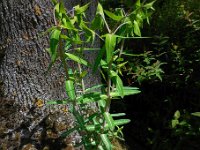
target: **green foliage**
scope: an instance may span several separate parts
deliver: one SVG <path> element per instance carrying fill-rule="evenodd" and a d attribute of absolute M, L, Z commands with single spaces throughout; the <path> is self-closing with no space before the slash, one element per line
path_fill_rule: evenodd
<path fill-rule="evenodd" d="M 130 122 L 130 119 L 115 119 L 114 117 L 124 116 L 124 113 L 114 114 L 110 114 L 110 105 L 112 100 L 122 98 L 127 95 L 131 95 L 140 93 L 139 88 L 124 86 L 120 74 L 121 73 L 120 68 L 124 67 L 127 62 L 122 58 L 124 49 L 123 48 L 125 39 L 139 36 L 141 38 L 141 33 L 140 29 L 142 26 L 143 20 L 149 18 L 148 10 L 153 8 L 152 6 L 154 2 L 143 5 L 138 0 L 134 8 L 126 12 L 122 7 L 114 10 L 105 10 L 99 2 L 98 4 L 96 14 L 93 20 L 89 23 L 84 19 L 88 17 L 85 14 L 90 4 L 89 3 L 83 6 L 78 5 L 74 7 L 74 14 L 70 15 L 65 8 L 64 3 L 55 1 L 53 1 L 54 6 L 55 26 L 50 29 L 51 34 L 50 37 L 50 47 L 49 52 L 52 60 L 52 64 L 57 60 L 61 60 L 62 65 L 65 72 L 65 87 L 68 98 L 69 99 L 53 101 L 49 101 L 48 104 L 71 104 L 69 111 L 73 114 L 76 120 L 74 127 L 62 133 L 61 137 L 65 137 L 77 130 L 82 137 L 82 143 L 77 143 L 84 145 L 85 149 L 95 149 L 112 150 L 113 148 L 111 142 L 112 138 L 117 138 L 122 139 L 122 128 L 118 127 Z M 87 71 L 84 71 L 82 65 L 94 71 L 101 68 L 101 72 L 105 80 L 106 85 L 98 85 L 94 87 L 88 87 L 85 90 L 84 77 L 87 76 Z M 96 59 L 95 60 L 94 64 L 89 64 L 84 58 L 84 51 L 91 48 L 84 47 L 85 43 L 94 43 L 96 38 L 100 38 L 102 41 L 102 46 Z M 91 103 L 97 103 L 99 109 L 90 114 L 81 113 L 93 108 L 85 108 L 85 106 Z M 72 68 L 70 68 L 66 62 L 70 60 L 79 65 L 77 68 L 73 68 L 74 72 L 72 72 Z M 77 88 L 78 87 L 82 88 L 81 93 L 78 93 Z M 101 29 L 100 35 L 99 36 L 96 30 Z M 116 26 L 112 26 L 112 21 L 116 22 Z M 101 88 L 101 90 L 97 90 L 95 89 Z M 69 48 L 75 48 L 72 50 Z M 80 37 L 85 37 L 84 39 Z"/>
<path fill-rule="evenodd" d="M 181 114 L 179 110 L 177 110 L 174 114 L 174 116 L 172 120 L 171 121 L 171 126 L 173 133 L 172 135 L 177 136 L 184 136 L 184 135 L 186 136 L 199 135 L 200 133 L 199 129 L 197 129 L 193 126 L 191 125 L 195 123 L 192 120 L 192 116 L 186 112 L 184 110 L 182 114 Z M 192 115 L 197 116 L 198 116 L 198 112 L 194 113 L 192 113 Z"/>

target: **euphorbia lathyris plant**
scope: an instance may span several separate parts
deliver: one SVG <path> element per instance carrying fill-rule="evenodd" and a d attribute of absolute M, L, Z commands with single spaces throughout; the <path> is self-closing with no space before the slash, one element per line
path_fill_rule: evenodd
<path fill-rule="evenodd" d="M 86 20 L 87 16 L 85 13 L 90 5 L 89 3 L 83 6 L 76 5 L 72 10 L 68 11 L 66 9 L 63 2 L 59 2 L 53 0 L 54 6 L 54 15 L 55 25 L 48 30 L 50 33 L 50 46 L 49 50 L 52 62 L 50 66 L 58 60 L 60 60 L 65 73 L 65 87 L 68 98 L 62 101 L 63 104 L 71 104 L 69 110 L 74 116 L 76 120 L 74 127 L 62 133 L 61 137 L 65 137 L 77 130 L 82 137 L 82 142 L 78 144 L 83 144 L 85 148 L 89 150 L 93 149 L 106 150 L 110 150 L 114 148 L 110 141 L 114 138 L 123 139 L 120 126 L 130 122 L 130 119 L 114 119 L 125 115 L 124 113 L 112 114 L 109 113 L 111 101 L 116 99 L 120 99 L 127 95 L 132 95 L 141 92 L 135 87 L 130 87 L 124 86 L 119 74 L 121 74 L 121 69 L 127 62 L 123 60 L 124 41 L 128 38 L 141 38 L 140 28 L 142 25 L 144 19 L 148 19 L 148 10 L 152 9 L 153 2 L 145 5 L 141 4 L 139 0 L 136 2 L 135 9 L 126 13 L 123 8 L 118 8 L 114 11 L 103 10 L 102 4 L 98 3 L 95 16 L 91 23 Z M 87 76 L 87 71 L 82 69 L 88 66 L 94 72 L 100 69 L 105 84 L 99 85 L 92 87 L 85 87 L 84 81 L 84 77 Z M 90 50 L 91 52 L 94 48 L 84 46 L 95 42 L 95 38 L 100 38 L 102 41 L 102 46 L 98 48 L 99 52 L 94 64 L 91 64 L 84 59 L 84 51 Z M 96 103 L 98 110 L 92 111 L 88 114 L 83 113 L 84 111 L 88 111 L 90 103 Z M 72 68 L 67 64 L 68 60 L 72 61 L 77 64 L 77 68 Z M 49 101 L 48 104 L 59 104 L 62 102 L 60 101 Z M 78 87 L 81 87 L 81 93 L 77 92 Z"/>

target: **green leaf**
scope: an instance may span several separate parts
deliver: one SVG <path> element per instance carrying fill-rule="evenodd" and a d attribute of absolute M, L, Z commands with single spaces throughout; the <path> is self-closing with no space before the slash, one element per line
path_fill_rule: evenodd
<path fill-rule="evenodd" d="M 50 53 L 52 62 L 54 62 L 56 60 L 57 56 L 57 48 L 59 41 L 59 39 L 61 31 L 56 28 L 57 29 L 52 30 L 50 38 Z"/>
<path fill-rule="evenodd" d="M 100 136 L 102 141 L 105 146 L 106 149 L 104 150 L 112 150 L 112 145 L 107 135 L 108 134 L 101 134 Z"/>
<path fill-rule="evenodd" d="M 75 100 L 76 97 L 75 92 L 74 82 L 72 80 L 68 80 L 66 81 L 65 82 L 65 86 L 67 95 L 68 95 L 71 100 Z"/>
<path fill-rule="evenodd" d="M 81 77 L 79 78 L 84 78 L 88 73 L 88 72 L 84 70 L 79 76 Z"/>
<path fill-rule="evenodd" d="M 141 34 L 138 22 L 134 20 L 134 33 L 139 36 L 141 36 Z"/>
<path fill-rule="evenodd" d="M 100 131 L 102 127 L 102 124 L 98 123 L 99 124 L 92 125 L 88 125 L 86 126 L 86 130 L 90 132 L 96 131 Z M 114 126 L 118 126 L 127 124 L 132 120 L 128 119 L 117 119 L 119 120 L 114 120 Z M 109 125 L 107 123 L 104 127 L 104 131 L 108 130 L 109 129 Z"/>
<path fill-rule="evenodd" d="M 100 123 L 96 121 L 96 119 L 99 115 L 99 113 L 93 113 L 93 114 L 86 118 L 84 122 L 85 122 L 85 124 L 89 122 L 89 121 L 93 121 L 95 125 L 99 124 Z"/>
<path fill-rule="evenodd" d="M 128 37 L 117 35 L 116 36 L 117 38 L 128 39 L 139 39 L 150 38 L 152 37 L 134 37 L 130 36 L 132 37 Z M 134 54 L 133 53 L 133 55 L 134 55 Z"/>
<path fill-rule="evenodd" d="M 139 89 L 140 88 L 134 87 L 129 87 L 125 86 L 123 87 L 124 95 L 128 96 L 126 95 L 132 95 L 137 94 L 141 92 Z"/>
<path fill-rule="evenodd" d="M 55 17 L 58 18 L 59 18 L 60 14 L 60 3 L 57 3 L 54 8 L 55 12 Z"/>
<path fill-rule="evenodd" d="M 104 23 L 102 18 L 101 15 L 97 14 L 93 20 L 92 21 L 91 25 L 91 29 L 96 30 L 96 29 L 101 30 L 103 27 Z"/>
<path fill-rule="evenodd" d="M 173 129 L 174 128 L 179 124 L 179 120 L 175 119 L 171 121 L 171 125 Z"/>
<path fill-rule="evenodd" d="M 132 95 L 140 93 L 142 91 L 139 91 L 139 89 L 135 87 L 123 87 L 124 96 Z M 113 97 L 117 97 L 121 96 L 118 91 L 114 92 L 111 92 L 111 96 Z"/>
<path fill-rule="evenodd" d="M 106 58 L 108 64 L 112 59 L 113 53 L 115 48 L 116 42 L 116 36 L 113 34 L 107 34 L 105 35 L 106 39 L 105 41 L 106 53 Z"/>
<path fill-rule="evenodd" d="M 83 104 L 90 103 L 98 101 L 102 99 L 100 96 L 100 93 L 96 92 L 92 92 L 94 93 L 88 93 L 84 94 L 81 96 L 77 98 L 78 105 L 79 104 Z"/>
<path fill-rule="evenodd" d="M 118 119 L 120 120 L 115 120 L 114 122 L 115 126 L 119 126 L 122 125 L 127 124 L 132 120 L 128 119 Z"/>
<path fill-rule="evenodd" d="M 97 70 L 102 58 L 103 58 L 103 56 L 106 50 L 105 51 L 105 47 L 104 45 L 102 49 L 100 49 L 100 51 L 98 53 L 97 58 L 95 60 L 93 68 L 93 73 Z"/>
<path fill-rule="evenodd" d="M 99 3 L 98 2 L 97 10 L 96 14 L 100 14 L 103 18 L 105 18 L 104 15 L 103 8 L 101 4 Z"/>
<path fill-rule="evenodd" d="M 110 69 L 110 73 L 109 71 L 111 79 L 112 77 L 116 77 L 117 75 L 117 73 L 115 71 L 111 70 Z"/>
<path fill-rule="evenodd" d="M 98 150 L 104 150 L 104 149 L 102 145 L 98 145 Z"/>
<path fill-rule="evenodd" d="M 119 96 L 123 98 L 124 96 L 123 83 L 120 77 L 116 74 L 117 75 L 112 78 L 112 79 L 116 87 L 117 91 L 119 95 Z"/>
<path fill-rule="evenodd" d="M 73 128 L 71 128 L 63 133 L 61 135 L 62 138 L 64 138 L 68 136 L 73 132 L 77 130 L 78 130 L 79 127 L 77 126 Z"/>
<path fill-rule="evenodd" d="M 174 118 L 177 119 L 181 118 L 180 117 L 180 111 L 178 109 L 174 114 Z"/>
<path fill-rule="evenodd" d="M 106 105 L 106 103 L 105 99 L 100 99 L 102 100 L 98 101 L 98 105 L 101 111 L 101 112 L 105 112 L 104 111 Z"/>
<path fill-rule="evenodd" d="M 67 29 L 77 31 L 77 30 L 74 26 L 72 22 L 68 16 L 67 15 L 63 15 L 62 22 L 62 26 L 60 27 Z"/>
<path fill-rule="evenodd" d="M 118 75 L 116 78 L 116 86 L 117 90 L 122 98 L 124 97 L 123 83 L 120 77 Z"/>
<path fill-rule="evenodd" d="M 59 9 L 60 13 L 65 14 L 66 14 L 66 12 L 65 7 L 63 2 L 61 0 L 59 7 Z"/>
<path fill-rule="evenodd" d="M 129 62 L 127 61 L 122 63 L 121 63 L 117 65 L 119 68 L 120 68 L 124 66 Z"/>
<path fill-rule="evenodd" d="M 137 0 L 135 4 L 137 9 L 138 8 L 142 5 L 141 4 L 140 0 Z"/>
<path fill-rule="evenodd" d="M 148 9 L 150 8 L 153 9 L 153 4 L 157 1 L 155 0 L 151 2 L 144 5 L 143 7 L 144 7 Z"/>
<path fill-rule="evenodd" d="M 90 88 L 88 88 L 84 91 L 86 92 L 90 92 L 94 90 L 98 89 L 104 86 L 102 85 L 104 84 L 99 84 L 101 85 L 96 85 Z M 99 90 L 97 90 L 97 91 L 98 91 Z"/>
<path fill-rule="evenodd" d="M 92 132 L 100 130 L 102 125 L 101 124 L 98 124 L 94 125 L 86 125 L 85 127 L 87 131 Z"/>
<path fill-rule="evenodd" d="M 73 39 L 68 37 L 68 36 L 61 34 L 60 36 L 61 38 L 69 41 L 75 44 L 82 44 L 82 41 L 80 40 L 74 39 L 73 37 Z"/>
<path fill-rule="evenodd" d="M 95 39 L 95 32 L 86 26 L 85 23 L 81 22 L 80 26 L 82 30 L 83 29 L 84 30 L 86 34 L 85 33 L 86 37 L 88 37 L 87 41 L 89 42 L 91 39 L 92 43 L 93 43 Z"/>
<path fill-rule="evenodd" d="M 93 21 L 92 20 L 91 28 L 94 30 L 98 29 L 102 29 L 103 27 L 105 18 L 102 5 L 99 3 L 98 4 L 95 17 Z"/>
<path fill-rule="evenodd" d="M 80 14 L 86 11 L 88 8 L 90 4 L 91 3 L 87 3 L 87 4 L 81 7 L 78 5 L 73 8 L 75 8 L 75 12 L 76 14 Z"/>
<path fill-rule="evenodd" d="M 123 17 L 124 16 L 118 16 L 111 12 L 107 10 L 104 10 L 105 14 L 112 19 L 116 21 L 120 21 Z"/>
<path fill-rule="evenodd" d="M 76 62 L 84 65 L 87 66 L 89 65 L 87 61 L 73 54 L 69 53 L 65 53 L 66 56 L 72 60 Z"/>
<path fill-rule="evenodd" d="M 109 115 L 111 114 L 107 112 L 103 112 L 105 113 L 103 114 L 105 119 L 108 124 L 108 127 L 113 131 L 115 127 L 114 121 L 111 115 Z"/>
<path fill-rule="evenodd" d="M 124 113 L 118 113 L 114 114 L 111 114 L 112 117 L 121 117 L 127 115 Z"/>
<path fill-rule="evenodd" d="M 190 114 L 194 115 L 192 116 L 200 117 L 200 112 L 195 112 Z"/>

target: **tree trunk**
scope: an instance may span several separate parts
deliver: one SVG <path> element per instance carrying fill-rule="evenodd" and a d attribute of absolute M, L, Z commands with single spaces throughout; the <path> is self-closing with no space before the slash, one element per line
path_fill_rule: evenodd
<path fill-rule="evenodd" d="M 51 147 L 50 149 L 61 149 L 61 142 L 57 142 L 56 139 L 62 131 L 72 126 L 73 120 L 70 114 L 66 114 L 62 111 L 63 105 L 49 108 L 50 107 L 45 104 L 47 100 L 57 99 L 61 99 L 66 97 L 63 84 L 64 82 L 64 76 L 62 73 L 62 69 L 59 69 L 59 64 L 55 64 L 49 73 L 45 76 L 45 71 L 47 70 L 50 60 L 44 48 L 48 48 L 49 42 L 47 37 L 42 37 L 39 35 L 52 25 L 53 20 L 52 16 L 53 9 L 50 0 L 1 0 L 0 5 L 0 85 L 0 149 L 25 149 L 27 145 L 30 147 L 35 147 L 38 149 L 42 149 L 46 146 L 58 146 L 55 148 Z M 99 83 L 99 76 L 92 75 L 87 79 L 88 81 L 86 86 L 90 86 Z M 77 1 L 71 0 L 66 0 L 66 5 L 70 8 L 79 2 Z M 89 14 L 94 14 L 96 3 L 92 3 L 89 9 Z M 96 54 L 87 54 L 89 60 L 93 61 L 91 56 Z M 67 143 L 72 142 L 68 140 Z M 79 138 L 73 138 L 76 140 Z"/>

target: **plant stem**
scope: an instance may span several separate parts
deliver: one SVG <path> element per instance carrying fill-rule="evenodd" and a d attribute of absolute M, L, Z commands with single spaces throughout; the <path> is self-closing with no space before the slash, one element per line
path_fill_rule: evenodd
<path fill-rule="evenodd" d="M 107 76 L 107 97 L 108 97 L 106 102 L 105 111 L 105 112 L 109 112 L 110 108 L 111 101 L 111 97 L 110 92 L 111 94 L 111 86 L 112 82 L 111 84 L 111 79 L 109 71 L 112 69 L 112 60 L 111 60 L 108 65 Z"/>
<path fill-rule="evenodd" d="M 108 31 L 108 33 L 111 33 L 111 31 L 105 18 L 105 17 L 102 16 L 103 19 L 105 23 L 106 27 Z"/>
<path fill-rule="evenodd" d="M 111 84 L 111 80 L 109 77 L 107 85 L 108 90 L 107 88 L 107 94 L 108 98 L 107 99 L 105 108 L 105 112 L 109 112 L 110 109 L 111 99 L 110 93 L 111 89 L 110 91 Z"/>
<path fill-rule="evenodd" d="M 83 78 L 81 78 L 81 84 L 82 92 L 84 95 L 85 91 L 85 86 Z M 79 74 L 83 73 L 82 72 L 82 69 L 80 63 L 78 63 Z"/>
<path fill-rule="evenodd" d="M 118 57 L 120 58 L 123 52 L 124 46 L 124 42 L 125 40 L 123 38 L 121 43 L 119 55 Z"/>

